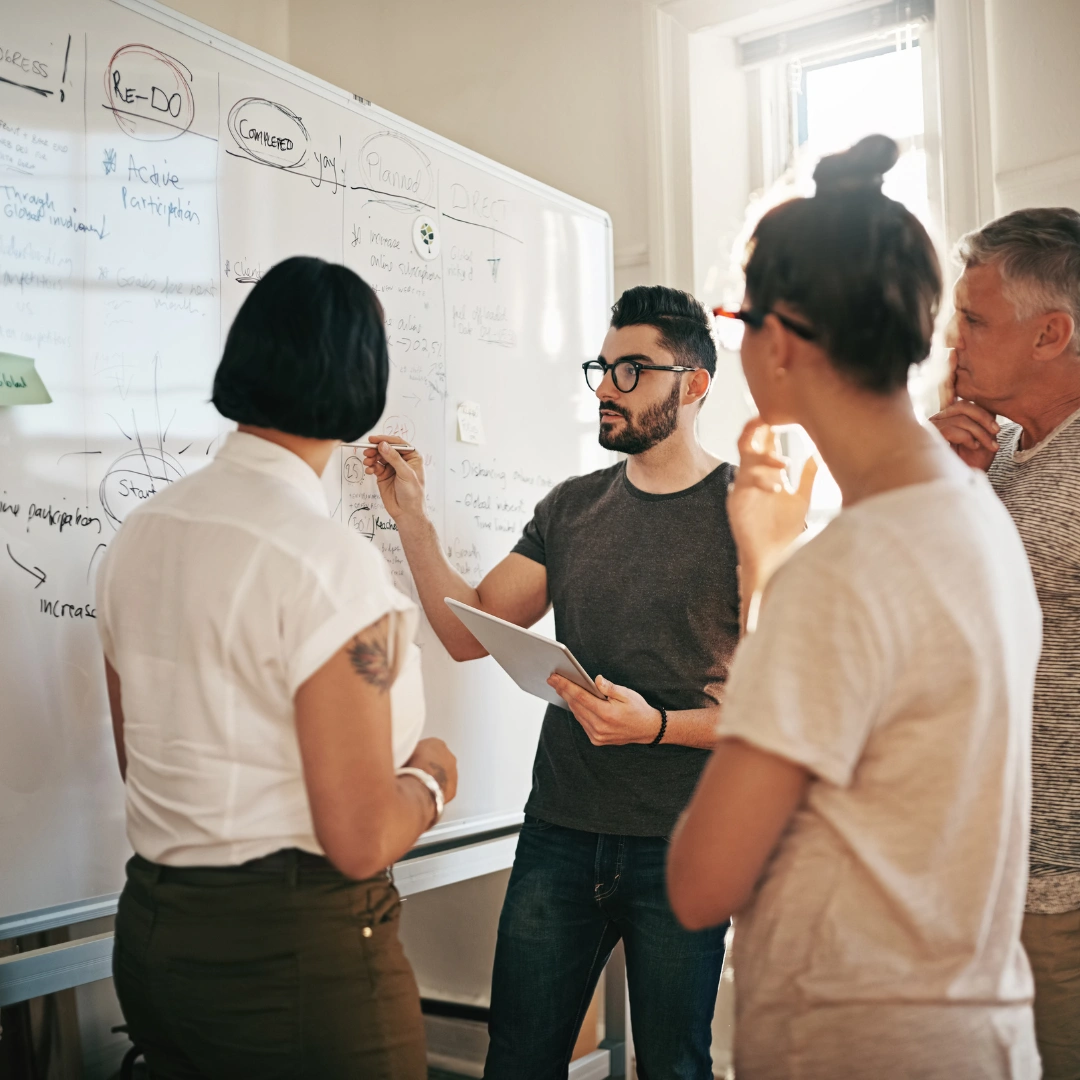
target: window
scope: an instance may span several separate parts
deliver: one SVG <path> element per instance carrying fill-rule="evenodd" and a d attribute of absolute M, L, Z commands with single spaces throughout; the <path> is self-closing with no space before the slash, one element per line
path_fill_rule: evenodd
<path fill-rule="evenodd" d="M 895 43 L 840 59 L 803 63 L 796 59 L 792 64 L 794 140 L 800 154 L 812 162 L 848 147 L 870 133 L 884 133 L 899 143 L 901 158 L 886 178 L 884 194 L 903 203 L 929 227 L 933 224 L 929 200 L 923 92 L 923 55 L 916 29 L 909 27 L 897 33 Z"/>

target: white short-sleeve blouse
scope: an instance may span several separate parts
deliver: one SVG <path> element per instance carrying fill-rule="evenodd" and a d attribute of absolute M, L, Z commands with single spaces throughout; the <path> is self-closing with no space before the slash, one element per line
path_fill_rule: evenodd
<path fill-rule="evenodd" d="M 414 603 L 394 588 L 385 561 L 370 543 L 331 520 L 317 473 L 291 451 L 256 436 L 234 431 L 209 466 L 157 494 L 128 517 L 102 561 L 97 584 L 98 626 L 107 658 L 121 679 L 127 766 L 126 797 L 128 836 L 136 852 L 153 862 L 176 866 L 232 866 L 291 846 L 320 855 L 302 772 L 293 705 L 296 690 L 356 633 L 390 613 L 407 620 L 409 648 L 391 692 L 394 761 L 401 766 L 416 746 L 426 718 L 418 649 L 412 641 L 418 615 Z"/>

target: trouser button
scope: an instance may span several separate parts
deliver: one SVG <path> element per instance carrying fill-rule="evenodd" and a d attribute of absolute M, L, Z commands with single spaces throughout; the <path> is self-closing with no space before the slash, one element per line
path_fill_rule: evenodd
<path fill-rule="evenodd" d="M 364 926 L 362 930 L 362 936 L 366 938 L 370 938 L 373 934 L 373 929 L 369 926 Z"/>

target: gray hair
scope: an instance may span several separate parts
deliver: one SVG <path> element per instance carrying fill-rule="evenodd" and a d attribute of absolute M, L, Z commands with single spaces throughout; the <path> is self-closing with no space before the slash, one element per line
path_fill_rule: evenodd
<path fill-rule="evenodd" d="M 1001 274 L 1005 296 L 1013 305 L 1018 319 L 1023 320 L 1049 311 L 1064 311 L 1073 317 L 1074 329 L 1071 345 L 1074 351 L 1080 352 L 1080 213 L 1070 208 L 1030 208 L 1012 212 L 963 237 L 957 246 L 957 256 L 965 268 L 996 264 Z"/>

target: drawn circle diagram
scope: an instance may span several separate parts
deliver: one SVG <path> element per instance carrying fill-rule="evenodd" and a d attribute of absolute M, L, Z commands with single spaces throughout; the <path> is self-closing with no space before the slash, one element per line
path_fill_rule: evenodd
<path fill-rule="evenodd" d="M 187 67 L 172 56 L 143 44 L 129 44 L 119 49 L 112 57 L 105 74 L 105 107 L 111 111 L 122 131 L 134 138 L 143 141 L 167 141 L 177 138 L 191 128 L 195 114 L 195 103 L 191 85 L 193 74 Z"/>
<path fill-rule="evenodd" d="M 399 415 L 390 415 L 385 418 L 378 428 L 381 435 L 394 436 L 401 438 L 408 444 L 415 446 L 416 428 L 415 422 L 410 418 Z"/>
<path fill-rule="evenodd" d="M 363 461 L 359 456 L 352 454 L 345 459 L 343 466 L 343 471 L 346 482 L 353 484 L 362 484 L 365 478 Z"/>
<path fill-rule="evenodd" d="M 361 534 L 369 540 L 373 540 L 376 531 L 374 514 L 368 507 L 359 507 L 350 514 L 348 521 L 349 528 Z"/>
<path fill-rule="evenodd" d="M 118 529 L 128 514 L 138 505 L 170 484 L 183 478 L 185 474 L 178 461 L 170 454 L 155 447 L 131 449 L 114 461 L 102 480 L 99 489 L 99 498 L 104 512 L 112 526 Z"/>
<path fill-rule="evenodd" d="M 435 259 L 439 255 L 440 245 L 440 232 L 433 217 L 426 215 L 419 215 L 413 222 L 413 241 L 415 250 L 420 257 L 428 261 Z"/>
<path fill-rule="evenodd" d="M 297 168 L 304 163 L 309 148 L 310 136 L 300 117 L 284 106 L 262 98 L 248 97 L 237 101 L 230 111 L 227 124 L 234 142 L 245 155 L 259 162 L 283 169 Z"/>
<path fill-rule="evenodd" d="M 361 146 L 359 154 L 361 173 L 367 187 L 376 192 L 400 197 L 414 203 L 431 205 L 434 181 L 430 160 L 424 152 L 406 136 L 396 132 L 382 131 L 368 137 Z"/>

